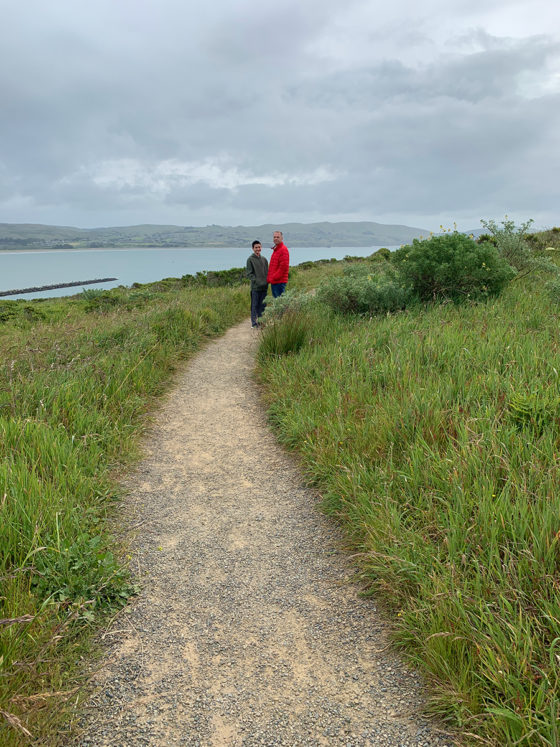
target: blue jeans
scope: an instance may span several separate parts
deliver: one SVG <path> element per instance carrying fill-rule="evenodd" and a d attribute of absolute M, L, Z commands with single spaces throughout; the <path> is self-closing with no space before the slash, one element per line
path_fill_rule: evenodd
<path fill-rule="evenodd" d="M 257 326 L 258 320 L 262 315 L 266 306 L 265 299 L 267 294 L 267 290 L 261 291 L 255 291 L 251 290 L 251 322 L 252 326 Z"/>
<path fill-rule="evenodd" d="M 275 284 L 271 284 L 271 289 L 273 298 L 276 298 L 284 293 L 287 284 L 285 283 L 279 283 Z"/>

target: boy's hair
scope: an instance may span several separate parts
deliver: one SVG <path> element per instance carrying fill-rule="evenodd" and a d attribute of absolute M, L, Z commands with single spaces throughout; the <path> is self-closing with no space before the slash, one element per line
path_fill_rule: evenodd
<path fill-rule="evenodd" d="M 261 241 L 259 240 L 254 240 L 252 243 L 252 248 L 254 248 L 256 244 L 261 244 Z"/>

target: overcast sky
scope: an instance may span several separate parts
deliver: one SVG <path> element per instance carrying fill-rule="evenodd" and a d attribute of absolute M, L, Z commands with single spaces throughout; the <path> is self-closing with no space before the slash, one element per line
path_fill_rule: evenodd
<path fill-rule="evenodd" d="M 481 218 L 533 220 L 538 227 L 560 225 L 560 2 L 551 0 L 237 0 L 0 0 L 0 222 L 46 223 L 90 227 L 143 223 L 251 225 L 271 222 L 361 220 L 406 224 L 437 231 L 456 222 L 461 231 L 479 227 Z"/>

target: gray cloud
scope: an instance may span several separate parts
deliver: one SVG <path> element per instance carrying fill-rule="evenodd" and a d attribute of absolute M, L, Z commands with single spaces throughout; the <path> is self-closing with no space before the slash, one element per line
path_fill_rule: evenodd
<path fill-rule="evenodd" d="M 167 0 L 158 5 L 103 1 L 86 8 L 61 0 L 45 5 L 36 0 L 28 8 L 6 7 L 0 83 L 4 114 L 0 119 L 0 221 L 70 223 L 87 226 L 136 222 L 217 223 L 252 223 L 273 220 L 362 219 L 419 224 L 460 218 L 473 227 L 480 217 L 500 217 L 506 212 L 557 224 L 560 111 L 560 39 L 550 33 L 559 12 L 545 4 L 530 12 L 504 1 L 454 4 L 453 17 L 442 0 L 430 0 L 417 15 L 413 5 L 401 0 L 392 8 L 379 8 L 367 1 L 275 4 L 246 0 L 234 6 L 221 0 L 203 7 Z M 504 34 L 496 31 L 503 18 Z"/>

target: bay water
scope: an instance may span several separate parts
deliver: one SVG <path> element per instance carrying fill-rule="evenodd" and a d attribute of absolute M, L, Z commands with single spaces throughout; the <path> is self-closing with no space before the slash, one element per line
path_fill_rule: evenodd
<path fill-rule="evenodd" d="M 178 277 L 203 271 L 221 270 L 244 266 L 251 253 L 251 248 L 196 248 L 174 247 L 164 248 L 80 249 L 0 251 L 0 292 L 10 290 L 111 277 L 116 277 L 115 281 L 85 286 L 89 288 L 108 289 L 121 285 L 130 286 L 134 283 L 149 283 L 168 277 Z M 306 261 L 332 258 L 341 259 L 348 255 L 365 257 L 380 248 L 374 247 L 289 247 L 291 267 Z M 7 300 L 55 297 L 80 293 L 83 288 L 75 287 L 6 296 Z M 263 246 L 263 255 L 270 259 L 272 252 L 271 248 Z"/>

